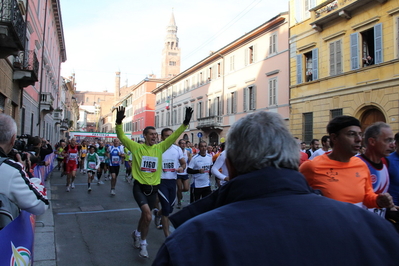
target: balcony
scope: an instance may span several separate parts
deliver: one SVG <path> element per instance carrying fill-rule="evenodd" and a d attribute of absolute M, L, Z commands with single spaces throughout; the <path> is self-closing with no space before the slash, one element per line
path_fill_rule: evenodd
<path fill-rule="evenodd" d="M 61 109 L 58 109 L 54 110 L 52 114 L 53 118 L 53 120 L 57 123 L 61 123 L 62 113 L 63 110 Z"/>
<path fill-rule="evenodd" d="M 355 0 L 351 2 L 347 2 L 343 4 L 336 0 L 328 0 L 310 10 L 313 12 L 312 18 L 314 19 L 314 22 L 310 23 L 313 29 L 319 32 L 323 31 L 323 28 L 327 25 L 339 19 L 343 19 L 347 20 L 351 18 L 351 12 L 358 9 L 364 5 L 373 4 L 381 4 L 386 2 L 388 0 Z"/>
<path fill-rule="evenodd" d="M 15 61 L 13 65 L 14 67 L 13 79 L 19 81 L 22 87 L 26 87 L 30 85 L 34 85 L 38 80 L 39 62 L 37 58 L 37 56 L 34 50 L 30 50 L 20 54 L 20 58 L 22 58 L 22 64 L 19 60 Z"/>
<path fill-rule="evenodd" d="M 54 110 L 53 106 L 53 102 L 54 100 L 53 95 L 49 92 L 42 92 L 40 96 L 40 111 L 46 113 L 52 112 Z"/>
<path fill-rule="evenodd" d="M 197 129 L 221 129 L 222 131 L 222 117 L 220 116 L 208 116 L 210 117 L 199 118 L 197 119 L 198 121 Z"/>
<path fill-rule="evenodd" d="M 25 48 L 25 41 L 26 23 L 23 18 L 23 16 L 19 8 L 18 1 L 16 0 L 0 0 L 0 58 L 5 58 L 11 55 L 17 55 L 19 51 L 24 50 Z"/>

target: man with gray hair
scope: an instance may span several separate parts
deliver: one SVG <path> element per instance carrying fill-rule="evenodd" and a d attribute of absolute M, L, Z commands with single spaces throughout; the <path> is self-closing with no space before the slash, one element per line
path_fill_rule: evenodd
<path fill-rule="evenodd" d="M 377 194 L 387 193 L 388 191 L 390 180 L 388 171 L 389 163 L 388 159 L 386 157 L 390 155 L 394 150 L 395 144 L 393 132 L 390 126 L 383 122 L 377 122 L 366 128 L 364 135 L 364 140 L 363 142 L 366 148 L 365 153 L 358 156 L 358 157 L 365 162 L 369 169 L 372 177 L 371 180 L 374 192 Z M 369 210 L 385 218 L 386 208 L 369 208 Z"/>
<path fill-rule="evenodd" d="M 226 150 L 226 161 L 229 172 L 230 181 L 209 196 L 188 206 L 169 218 L 176 229 L 165 241 L 158 253 L 153 265 L 327 265 L 395 265 L 399 260 L 399 238 L 394 228 L 386 221 L 353 205 L 340 202 L 314 194 L 307 184 L 303 175 L 298 172 L 299 156 L 298 145 L 286 127 L 281 115 L 271 112 L 257 112 L 245 116 L 235 123 L 228 132 Z M 372 229 L 376 227 L 380 228 L 377 236 Z"/>
<path fill-rule="evenodd" d="M 13 118 L 5 114 L 0 114 L 0 173 L 1 171 L 0 180 L 0 192 L 6 196 L 21 209 L 36 215 L 40 215 L 44 213 L 49 203 L 46 194 L 44 186 L 41 183 L 40 179 L 36 178 L 29 178 L 23 169 L 21 164 L 16 162 L 11 159 L 7 158 L 7 156 L 13 148 L 15 140 L 16 140 L 17 128 L 16 124 Z"/>

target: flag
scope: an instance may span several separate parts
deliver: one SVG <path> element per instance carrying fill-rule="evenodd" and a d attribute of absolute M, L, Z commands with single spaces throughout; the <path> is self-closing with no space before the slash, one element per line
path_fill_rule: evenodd
<path fill-rule="evenodd" d="M 21 211 L 19 216 L 0 231 L 0 265 L 24 266 L 33 265 L 33 251 L 34 235 L 35 219 L 35 215 L 29 213 L 25 211 Z"/>

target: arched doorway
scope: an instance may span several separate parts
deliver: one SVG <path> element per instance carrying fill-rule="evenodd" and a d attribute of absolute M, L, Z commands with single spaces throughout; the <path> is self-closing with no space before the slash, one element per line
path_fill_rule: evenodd
<path fill-rule="evenodd" d="M 375 108 L 371 108 L 371 109 L 366 110 L 361 117 L 362 132 L 363 130 L 363 133 L 365 129 L 372 124 L 379 121 L 384 122 L 386 122 L 386 120 L 385 116 L 379 109 Z"/>
<path fill-rule="evenodd" d="M 183 139 L 187 141 L 188 139 L 189 141 L 188 135 L 186 134 L 184 134 Z"/>
<path fill-rule="evenodd" d="M 219 144 L 219 137 L 217 133 L 215 132 L 211 132 L 209 135 L 209 143 L 212 145 L 217 144 L 215 145 Z"/>

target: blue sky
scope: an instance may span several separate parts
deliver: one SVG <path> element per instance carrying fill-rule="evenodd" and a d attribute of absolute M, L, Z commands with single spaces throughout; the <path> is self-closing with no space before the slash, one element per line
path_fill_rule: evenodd
<path fill-rule="evenodd" d="M 208 56 L 210 51 L 215 51 L 257 27 L 281 12 L 288 11 L 288 0 L 204 0 L 200 1 L 184 0 L 115 0 L 111 1 L 99 0 L 61 0 L 61 11 L 67 54 L 67 61 L 61 65 L 61 75 L 67 77 L 75 72 L 78 91 L 114 91 L 115 71 L 121 71 L 121 85 L 132 85 L 138 83 L 151 73 L 160 78 L 161 64 L 161 55 L 166 34 L 166 28 L 173 10 L 178 30 L 177 34 L 182 54 L 182 71 L 195 64 Z"/>

